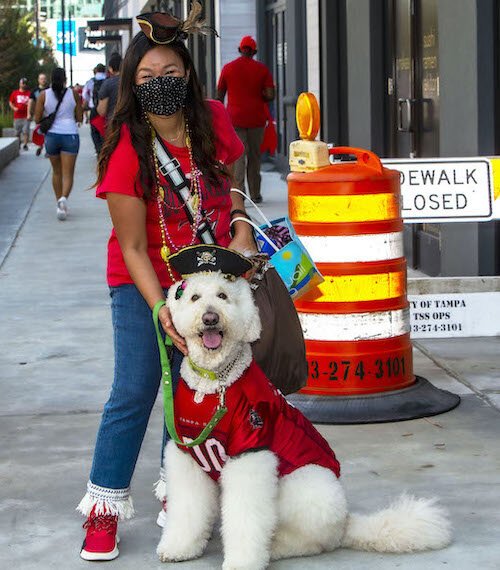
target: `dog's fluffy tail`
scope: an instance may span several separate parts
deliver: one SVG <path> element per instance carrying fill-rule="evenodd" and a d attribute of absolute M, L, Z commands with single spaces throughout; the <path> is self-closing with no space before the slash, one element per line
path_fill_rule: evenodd
<path fill-rule="evenodd" d="M 402 495 L 387 508 L 368 515 L 354 514 L 349 514 L 342 546 L 358 550 L 399 553 L 445 548 L 451 541 L 451 525 L 445 510 L 436 504 L 437 499 L 419 499 L 406 495 Z"/>

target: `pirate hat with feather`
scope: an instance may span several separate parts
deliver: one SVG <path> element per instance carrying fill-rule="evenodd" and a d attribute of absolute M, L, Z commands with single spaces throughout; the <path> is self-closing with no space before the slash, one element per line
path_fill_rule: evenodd
<path fill-rule="evenodd" d="M 186 39 L 189 34 L 202 34 L 207 35 L 211 33 L 218 35 L 214 29 L 206 24 L 201 15 L 202 11 L 202 6 L 200 2 L 196 1 L 192 4 L 189 14 L 185 20 L 180 20 L 168 13 L 154 12 L 142 14 L 136 17 L 140 27 L 144 34 L 153 42 L 160 45 L 167 45 L 173 42 Z"/>

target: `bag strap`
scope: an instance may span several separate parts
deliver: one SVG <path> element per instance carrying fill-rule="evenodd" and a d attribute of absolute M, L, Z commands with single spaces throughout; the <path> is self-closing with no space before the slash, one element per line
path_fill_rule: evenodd
<path fill-rule="evenodd" d="M 57 113 L 60 107 L 67 91 L 67 88 L 64 89 L 61 99 L 58 102 L 55 109 L 54 114 L 54 118 Z"/>
<path fill-rule="evenodd" d="M 170 152 L 157 133 L 154 140 L 154 150 L 158 160 L 160 173 L 171 183 L 172 189 L 182 205 L 189 222 L 193 224 L 196 217 L 196 213 L 192 207 L 190 198 L 191 196 L 190 185 L 182 169 L 178 160 L 172 156 Z M 215 244 L 216 240 L 215 236 L 210 225 L 206 220 L 206 213 L 202 208 L 201 213 L 204 220 L 200 225 L 197 232 L 199 238 L 202 243 L 211 244 Z"/>
<path fill-rule="evenodd" d="M 188 447 L 193 447 L 199 445 L 204 442 L 223 417 L 228 412 L 225 403 L 225 385 L 219 394 L 219 403 L 214 414 L 203 430 L 193 441 L 186 443 L 181 440 L 176 430 L 175 423 L 175 417 L 173 395 L 173 382 L 170 364 L 166 348 L 172 346 L 172 340 L 167 334 L 163 340 L 159 325 L 159 312 L 162 307 L 166 305 L 166 301 L 162 300 L 155 304 L 153 311 L 153 320 L 156 332 L 162 371 L 161 379 L 163 396 L 165 425 L 171 438 L 177 445 Z"/>
<path fill-rule="evenodd" d="M 272 227 L 272 224 L 262 211 L 248 195 L 244 192 L 237 188 L 231 188 L 231 192 L 235 192 L 241 195 L 244 199 L 248 200 L 257 211 L 268 227 Z"/>
<path fill-rule="evenodd" d="M 236 217 L 231 220 L 230 225 L 231 226 L 238 221 L 244 221 L 248 223 L 264 240 L 278 253 L 279 249 L 276 245 L 258 225 L 254 222 L 248 218 L 240 217 Z"/>

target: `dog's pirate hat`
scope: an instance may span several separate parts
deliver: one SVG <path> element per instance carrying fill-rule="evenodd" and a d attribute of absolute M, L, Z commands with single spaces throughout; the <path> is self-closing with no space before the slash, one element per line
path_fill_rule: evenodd
<path fill-rule="evenodd" d="M 220 271 L 224 274 L 239 277 L 252 268 L 252 263 L 245 257 L 237 252 L 221 246 L 215 245 L 204 244 L 185 247 L 169 257 L 169 261 L 172 266 L 178 273 L 184 277 L 195 273 L 204 272 L 215 272 Z"/>

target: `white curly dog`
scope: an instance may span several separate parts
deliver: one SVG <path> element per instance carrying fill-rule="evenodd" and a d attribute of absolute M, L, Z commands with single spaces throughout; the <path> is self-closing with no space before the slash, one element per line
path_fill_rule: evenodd
<path fill-rule="evenodd" d="M 444 548 L 451 540 L 450 523 L 443 509 L 432 499 L 418 499 L 403 495 L 387 508 L 370 515 L 350 514 L 341 484 L 332 469 L 316 464 L 306 464 L 283 475 L 281 454 L 261 447 L 235 455 L 236 444 L 217 440 L 217 429 L 209 436 L 211 444 L 189 451 L 170 441 L 165 450 L 167 508 L 164 529 L 156 551 L 162 561 L 184 561 L 202 556 L 219 515 L 222 520 L 221 529 L 224 555 L 223 570 L 258 570 L 266 568 L 273 559 L 313 555 L 343 547 L 372 551 L 400 553 Z M 186 280 L 171 286 L 167 301 L 176 330 L 186 339 L 189 355 L 182 363 L 181 374 L 192 409 L 202 408 L 207 398 L 216 396 L 223 381 L 226 385 L 227 404 L 232 421 L 241 416 L 231 415 L 231 390 L 236 391 L 239 380 L 252 365 L 250 343 L 259 338 L 261 326 L 249 283 L 243 278 L 229 279 L 219 271 L 192 274 Z M 265 429 L 268 442 L 279 424 L 265 416 L 271 406 L 262 406 L 252 411 L 248 431 Z M 312 425 L 270 386 L 263 390 L 280 400 L 280 408 L 293 409 L 293 416 L 327 445 Z M 202 370 L 214 371 L 217 375 L 208 379 Z M 176 396 L 176 421 L 179 413 L 178 390 Z M 203 426 L 202 421 L 195 430 L 198 434 Z"/>

